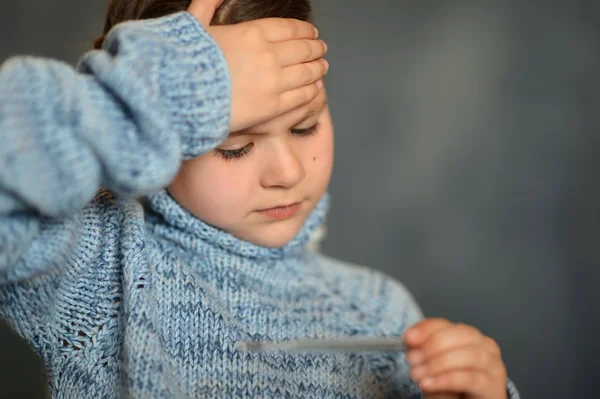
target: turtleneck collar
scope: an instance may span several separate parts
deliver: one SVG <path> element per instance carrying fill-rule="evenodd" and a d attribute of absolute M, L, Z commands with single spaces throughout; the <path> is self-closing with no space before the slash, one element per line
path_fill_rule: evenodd
<path fill-rule="evenodd" d="M 157 193 L 146 197 L 144 203 L 146 211 L 146 221 L 155 233 L 177 243 L 187 249 L 193 250 L 207 244 L 240 256 L 257 259 L 280 259 L 285 257 L 298 255 L 305 251 L 308 242 L 324 222 L 329 203 L 328 193 L 324 195 L 313 210 L 295 237 L 283 247 L 277 248 L 271 248 L 260 246 L 238 238 L 223 230 L 202 221 L 182 207 L 165 189 Z"/>

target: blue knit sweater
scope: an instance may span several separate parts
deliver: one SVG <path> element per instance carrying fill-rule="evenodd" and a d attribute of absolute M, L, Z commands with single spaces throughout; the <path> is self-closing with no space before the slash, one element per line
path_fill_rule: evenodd
<path fill-rule="evenodd" d="M 54 398 L 154 398 L 241 397 L 338 398 L 421 397 L 419 389 L 408 377 L 409 368 L 402 353 L 337 354 L 331 353 L 247 353 L 234 350 L 237 341 L 352 336 L 399 336 L 422 315 L 401 284 L 376 272 L 330 259 L 307 248 L 307 242 L 324 219 L 328 198 L 323 198 L 295 238 L 283 248 L 269 249 L 244 242 L 193 217 L 163 190 L 176 173 L 182 159 L 191 159 L 212 149 L 228 135 L 230 86 L 226 63 L 219 49 L 193 16 L 183 12 L 164 18 L 118 25 L 109 35 L 102 50 L 85 54 L 76 70 L 56 61 L 27 58 L 10 59 L 0 68 L 0 313 L 32 346 L 45 362 L 51 393 Z"/>

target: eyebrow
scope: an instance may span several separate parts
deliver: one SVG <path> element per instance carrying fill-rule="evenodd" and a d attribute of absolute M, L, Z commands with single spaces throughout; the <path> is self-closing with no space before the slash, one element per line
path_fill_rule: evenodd
<path fill-rule="evenodd" d="M 294 124 L 297 124 L 314 116 L 318 114 L 323 111 L 326 107 L 328 103 L 327 99 L 314 104 L 307 108 L 306 113 Z M 235 132 L 231 132 L 228 137 L 228 138 L 241 136 L 246 135 L 258 135 L 263 133 L 253 132 L 249 132 L 245 130 Z"/>

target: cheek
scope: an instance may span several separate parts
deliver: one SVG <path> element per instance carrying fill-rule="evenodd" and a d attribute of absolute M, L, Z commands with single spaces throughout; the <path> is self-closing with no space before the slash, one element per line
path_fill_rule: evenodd
<path fill-rule="evenodd" d="M 328 186 L 332 171 L 333 163 L 334 146 L 333 137 L 333 131 L 330 129 L 321 132 L 322 134 L 316 136 L 313 144 L 311 147 L 309 155 L 309 163 L 312 177 L 315 185 L 318 186 L 318 190 L 324 192 Z"/>
<path fill-rule="evenodd" d="M 180 186 L 178 191 L 185 193 L 185 197 L 181 203 L 192 213 L 199 218 L 211 224 L 221 227 L 227 226 L 230 221 L 245 214 L 249 206 L 252 195 L 252 181 L 251 168 L 244 168 L 239 161 L 234 160 L 227 162 L 210 154 L 206 154 L 180 170 L 176 184 Z"/>

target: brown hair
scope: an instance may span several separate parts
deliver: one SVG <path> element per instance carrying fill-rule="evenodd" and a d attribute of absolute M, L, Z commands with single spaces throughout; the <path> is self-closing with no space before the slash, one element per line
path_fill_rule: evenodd
<path fill-rule="evenodd" d="M 262 18 L 276 17 L 283 18 L 292 18 L 312 22 L 312 9 L 310 0 L 224 0 L 215 13 L 210 25 L 223 25 L 234 24 Z M 136 20 L 156 18 L 187 10 L 192 0 L 110 0 L 107 12 L 103 35 L 94 41 L 94 48 L 98 49 L 102 46 L 105 36 L 115 24 L 129 20 Z"/>

